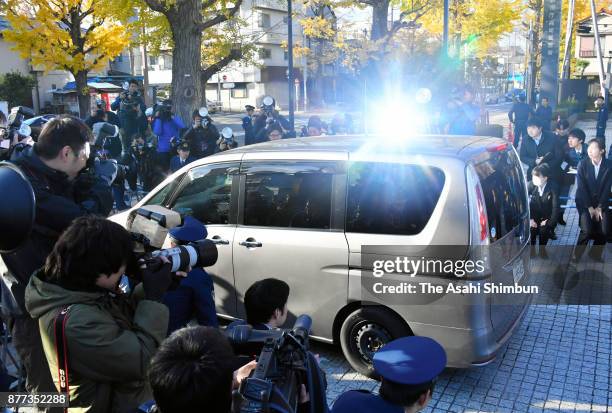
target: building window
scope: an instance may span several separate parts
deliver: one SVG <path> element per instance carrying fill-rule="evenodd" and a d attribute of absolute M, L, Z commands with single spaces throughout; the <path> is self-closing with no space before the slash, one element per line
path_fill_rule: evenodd
<path fill-rule="evenodd" d="M 271 57 L 271 49 L 266 49 L 264 48 L 259 50 L 259 58 L 262 59 L 270 59 Z"/>
<path fill-rule="evenodd" d="M 164 70 L 172 70 L 172 56 L 166 55 L 165 54 L 162 58 L 162 62 L 163 61 L 161 69 Z"/>
<path fill-rule="evenodd" d="M 158 57 L 156 56 L 148 56 L 149 64 L 150 65 L 157 65 L 158 63 Z"/>
<path fill-rule="evenodd" d="M 583 58 L 587 57 L 595 57 L 594 42 L 594 37 L 580 37 L 580 49 L 579 56 Z"/>
<path fill-rule="evenodd" d="M 241 99 L 248 98 L 248 91 L 246 87 L 246 85 L 242 86 L 236 86 L 235 88 L 231 89 L 231 96 L 232 98 Z"/>
<path fill-rule="evenodd" d="M 260 13 L 259 15 L 258 26 L 261 28 L 270 28 L 271 24 L 270 23 L 270 15 L 265 13 Z"/>

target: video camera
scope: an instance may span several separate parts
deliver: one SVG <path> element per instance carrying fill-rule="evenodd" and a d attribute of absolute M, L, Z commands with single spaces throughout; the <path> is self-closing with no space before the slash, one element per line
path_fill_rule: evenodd
<path fill-rule="evenodd" d="M 172 101 L 170 100 L 164 100 L 161 105 L 159 105 L 157 109 L 159 114 L 159 117 L 164 120 L 170 120 L 172 117 Z"/>
<path fill-rule="evenodd" d="M 293 413 L 298 411 L 301 385 L 305 385 L 310 398 L 309 413 L 324 413 L 328 411 L 326 396 L 326 381 L 316 359 L 309 351 L 309 337 L 312 321 L 308 315 L 300 315 L 291 330 L 271 330 L 263 331 L 255 330 L 249 325 L 237 325 L 227 330 L 226 335 L 236 350 L 245 345 L 262 344 L 263 346 L 257 362 L 257 366 L 250 377 L 242 381 L 239 390 L 234 392 L 234 400 L 233 411 L 243 413 L 262 413 L 266 412 Z"/>
<path fill-rule="evenodd" d="M 35 116 L 34 110 L 24 106 L 18 106 L 12 108 L 7 120 L 7 124 L 6 127 L 8 138 L 12 139 L 15 133 L 17 133 L 23 136 L 28 136 L 31 134 L 31 130 L 29 126 L 22 121 L 26 120 Z"/>
<path fill-rule="evenodd" d="M 214 265 L 218 258 L 218 252 L 216 246 L 212 241 L 205 239 L 176 247 L 163 249 L 166 244 L 167 235 L 169 230 L 182 224 L 183 219 L 180 213 L 155 205 L 148 205 L 140 208 L 131 214 L 127 222 L 127 227 L 136 243 L 136 254 L 145 261 L 145 265 L 162 257 L 167 257 L 172 264 L 171 272 L 185 271 L 190 267 L 208 267 Z"/>
<path fill-rule="evenodd" d="M 121 100 L 121 109 L 126 110 L 132 111 L 136 111 L 138 106 L 140 102 L 136 98 L 140 95 L 138 91 L 133 92 L 129 92 L 129 82 L 124 82 L 123 86 L 124 92 L 122 92 L 120 96 Z"/>

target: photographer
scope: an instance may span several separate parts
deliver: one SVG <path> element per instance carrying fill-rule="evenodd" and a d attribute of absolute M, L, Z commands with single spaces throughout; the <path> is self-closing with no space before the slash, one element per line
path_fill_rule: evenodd
<path fill-rule="evenodd" d="M 91 131 L 80 119 L 69 116 L 60 116 L 49 121 L 43 128 L 38 140 L 33 147 L 26 149 L 14 163 L 19 166 L 33 187 L 36 200 L 36 210 L 34 228 L 27 242 L 14 252 L 3 254 L 2 258 L 9 271 L 4 277 L 3 284 L 10 287 L 10 293 L 14 301 L 10 323 L 14 345 L 26 369 L 28 391 L 50 391 L 54 388 L 46 364 L 37 323 L 29 317 L 24 306 L 24 291 L 32 273 L 44 265 L 46 259 L 59 236 L 75 218 L 90 214 L 108 215 L 112 207 L 112 195 L 108 177 L 96 172 L 94 166 L 81 173 L 86 166 L 89 156 L 89 145 L 92 138 Z M 4 306 L 9 307 L 9 302 L 3 302 Z"/>
<path fill-rule="evenodd" d="M 412 413 L 420 411 L 425 408 L 431 399 L 436 379 L 446 366 L 446 354 L 443 348 L 431 338 L 419 336 L 411 336 L 397 339 L 388 343 L 375 353 L 373 359 L 374 369 L 381 377 L 379 395 L 360 390 L 351 390 L 341 395 L 334 403 L 332 413 Z"/>
<path fill-rule="evenodd" d="M 249 287 L 245 294 L 244 301 L 247 319 L 247 321 L 254 329 L 261 330 L 269 330 L 281 327 L 286 321 L 288 312 L 287 303 L 290 291 L 289 285 L 284 281 L 273 278 L 268 278 L 256 282 Z"/>
<path fill-rule="evenodd" d="M 221 135 L 216 143 L 217 147 L 216 152 L 221 152 L 233 149 L 239 146 L 234 136 L 232 129 L 228 127 L 224 127 L 222 131 Z"/>
<path fill-rule="evenodd" d="M 283 129 L 280 124 L 276 123 L 273 123 L 267 127 L 264 131 L 265 141 L 271 141 L 280 140 L 284 138 L 285 136 L 283 132 Z"/>
<path fill-rule="evenodd" d="M 112 189 L 115 207 L 119 212 L 128 208 L 124 200 L 126 175 L 129 169 L 127 165 L 121 164 L 122 158 L 122 145 L 118 127 L 109 123 L 104 122 L 100 122 L 93 125 L 93 133 L 95 141 L 94 146 L 95 155 L 99 161 L 106 160 L 112 160 L 118 169 L 117 175 L 112 182 Z"/>
<path fill-rule="evenodd" d="M 280 126 L 282 134 L 285 134 L 285 131 L 289 131 L 290 127 L 290 122 L 275 109 L 275 100 L 269 96 L 265 96 L 263 99 L 260 114 L 255 118 L 253 130 L 254 128 L 255 142 L 252 143 L 258 143 L 267 141 L 267 129 L 273 124 Z"/>
<path fill-rule="evenodd" d="M 122 129 L 123 144 L 125 148 L 129 147 L 134 138 L 134 135 L 142 133 L 146 126 L 146 121 L 144 114 L 146 109 L 143 98 L 138 91 L 139 85 L 135 78 L 129 81 L 128 90 L 121 93 L 111 105 L 111 109 L 118 112 L 120 122 Z"/>
<path fill-rule="evenodd" d="M 157 412 L 162 413 L 206 412 L 211 413 L 230 413 L 232 403 L 232 391 L 256 368 L 256 363 L 253 361 L 236 370 L 237 360 L 227 339 L 220 331 L 214 328 L 200 326 L 184 328 L 175 332 L 160 345 L 159 349 L 152 359 L 148 372 L 148 376 L 156 404 Z"/>
<path fill-rule="evenodd" d="M 182 120 L 177 116 L 172 114 L 172 101 L 166 99 L 155 114 L 155 119 L 153 123 L 153 133 L 158 136 L 157 149 L 157 165 L 166 173 L 169 169 L 169 165 L 173 150 L 172 144 L 180 138 L 180 133 L 184 126 Z"/>
<path fill-rule="evenodd" d="M 127 412 L 152 397 L 146 382 L 146 367 L 167 332 L 168 310 L 160 301 L 172 281 L 169 261 L 150 262 L 142 272 L 142 281 L 131 296 L 122 293 L 118 287 L 123 273 L 134 275 L 138 271 L 133 250 L 132 236 L 120 225 L 103 218 L 90 216 L 76 219 L 60 237 L 42 269 L 34 274 L 26 290 L 26 306 L 31 315 L 38 320 L 48 366 L 60 393 L 69 390 L 70 407 L 76 410 L 102 412 Z M 65 383 L 60 382 L 58 368 L 66 379 Z"/>
<path fill-rule="evenodd" d="M 208 115 L 203 117 L 200 115 L 199 110 L 194 110 L 192 117 L 193 121 L 192 125 L 183 136 L 183 141 L 185 141 L 189 144 L 191 156 L 198 159 L 214 154 L 216 142 L 220 135 L 218 130 Z"/>
<path fill-rule="evenodd" d="M 101 109 L 97 109 L 91 113 L 93 114 L 86 119 L 85 120 L 85 124 L 92 129 L 93 129 L 94 124 L 98 123 L 107 122 L 107 116 L 105 111 Z"/>

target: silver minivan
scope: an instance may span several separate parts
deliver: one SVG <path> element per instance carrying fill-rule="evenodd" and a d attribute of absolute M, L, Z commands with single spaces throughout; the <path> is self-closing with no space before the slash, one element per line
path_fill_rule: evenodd
<path fill-rule="evenodd" d="M 428 136 L 395 139 L 373 136 L 332 136 L 284 140 L 243 147 L 196 161 L 171 175 L 132 209 L 110 218 L 125 226 L 129 214 L 142 205 L 160 205 L 195 216 L 207 225 L 208 235 L 218 246 L 219 256 L 216 265 L 207 269 L 214 279 L 216 308 L 220 317 L 228 319 L 244 318 L 243 296 L 248 287 L 257 280 L 271 276 L 286 281 L 291 287 L 289 309 L 293 315 L 308 314 L 313 318 L 312 337 L 320 341 L 340 344 L 347 359 L 357 371 L 372 376 L 371 357 L 380 346 L 397 337 L 414 334 L 432 337 L 445 347 L 450 367 L 466 367 L 490 363 L 520 322 L 531 299 L 530 295 L 513 296 L 509 302 L 496 294 L 444 295 L 428 304 L 397 300 L 374 304 L 363 300 L 362 277 L 372 274 L 372 268 L 363 264 L 368 245 L 385 246 L 380 250 L 391 257 L 402 252 L 401 246 L 415 245 L 426 246 L 446 245 L 459 246 L 465 258 L 471 256 L 475 246 L 500 246 L 504 258 L 478 279 L 465 279 L 460 282 L 527 283 L 529 278 L 529 211 L 525 179 L 516 151 L 505 141 L 497 138 Z M 418 274 L 411 281 L 429 277 Z M 443 278 L 438 278 L 437 283 L 449 283 Z"/>

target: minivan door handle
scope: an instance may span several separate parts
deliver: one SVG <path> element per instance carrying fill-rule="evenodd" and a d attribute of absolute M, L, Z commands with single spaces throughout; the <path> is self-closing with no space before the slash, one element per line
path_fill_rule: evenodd
<path fill-rule="evenodd" d="M 262 243 L 261 242 L 257 242 L 254 238 L 250 237 L 243 241 L 239 242 L 239 245 L 244 246 L 248 248 L 257 248 L 262 247 Z"/>
<path fill-rule="evenodd" d="M 221 238 L 220 236 L 216 235 L 211 238 L 211 240 L 212 242 L 217 245 L 229 245 L 229 241 Z"/>

